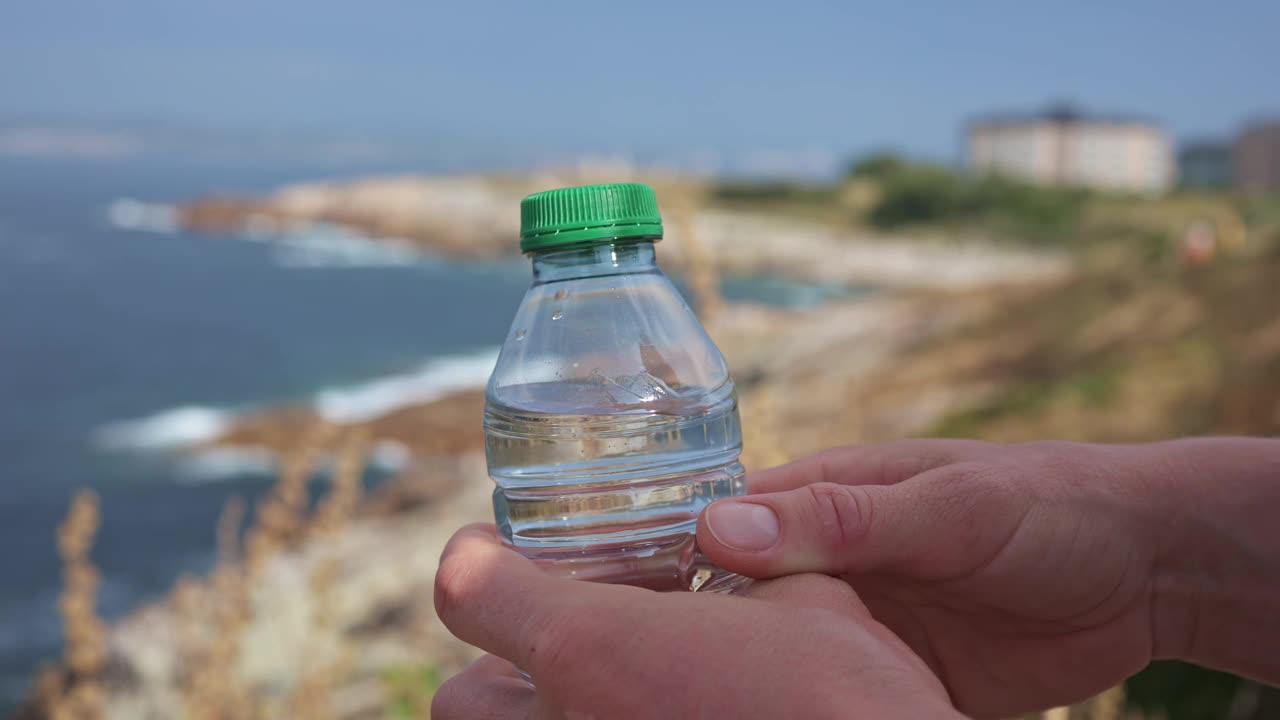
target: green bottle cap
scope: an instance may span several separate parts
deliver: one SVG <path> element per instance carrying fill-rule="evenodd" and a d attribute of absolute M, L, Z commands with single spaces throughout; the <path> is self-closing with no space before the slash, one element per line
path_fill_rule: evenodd
<path fill-rule="evenodd" d="M 608 183 L 564 188 L 540 192 L 528 196 L 521 203 L 520 247 L 523 253 L 551 247 L 612 240 L 618 238 L 661 238 L 664 232 L 654 189 L 643 183 Z"/>

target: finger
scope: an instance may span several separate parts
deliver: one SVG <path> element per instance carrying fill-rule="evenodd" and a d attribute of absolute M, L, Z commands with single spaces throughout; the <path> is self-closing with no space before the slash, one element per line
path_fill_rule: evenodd
<path fill-rule="evenodd" d="M 555 580 L 537 568 L 532 562 L 505 546 L 492 525 L 471 525 L 455 534 L 444 550 L 436 576 L 434 600 L 438 616 L 451 632 L 464 641 L 526 667 L 539 644 L 541 623 L 545 621 L 547 602 L 554 593 Z"/>
<path fill-rule="evenodd" d="M 535 717 L 536 693 L 532 685 L 520 678 L 511 663 L 489 654 L 477 661 L 438 689 L 432 700 L 430 717 L 436 720 L 517 720 Z"/>
<path fill-rule="evenodd" d="M 493 525 L 471 525 L 457 532 L 444 549 L 435 579 L 435 607 L 442 622 L 459 639 L 511 661 L 537 677 L 543 672 L 553 674 L 578 669 L 577 661 L 594 653 L 566 651 L 594 644 L 613 647 L 609 635 L 627 613 L 643 612 L 650 604 L 650 590 L 555 577 L 506 546 L 498 536 Z"/>
<path fill-rule="evenodd" d="M 529 682 L 513 663 L 495 655 L 487 654 L 470 664 L 463 672 L 472 671 L 485 674 L 496 679 L 510 679 L 528 687 Z"/>
<path fill-rule="evenodd" d="M 830 576 L 816 573 L 803 573 L 770 580 L 755 581 L 737 594 L 757 600 L 783 603 L 791 607 L 805 607 L 830 610 L 857 618 L 871 618 L 868 609 L 848 583 Z"/>
<path fill-rule="evenodd" d="M 897 485 L 849 485 L 819 483 L 784 492 L 721 500 L 704 509 L 698 528 L 698 547 L 718 566 L 759 579 L 803 572 L 850 573 L 877 571 L 898 572 L 921 579 L 940 579 L 962 575 L 995 553 L 1011 536 L 1025 514 L 1025 497 L 1002 491 L 1000 484 L 978 479 L 977 471 L 961 466 L 939 468 Z"/>
<path fill-rule="evenodd" d="M 852 485 L 892 485 L 932 469 L 953 463 L 973 459 L 993 448 L 990 443 L 957 439 L 917 439 L 874 445 L 855 445 L 827 450 L 786 465 L 750 473 L 746 481 L 751 494 L 778 492 L 822 482 Z"/>

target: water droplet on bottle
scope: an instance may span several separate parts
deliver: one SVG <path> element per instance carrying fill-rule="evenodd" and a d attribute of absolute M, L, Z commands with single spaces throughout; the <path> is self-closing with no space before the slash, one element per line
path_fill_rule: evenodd
<path fill-rule="evenodd" d="M 551 320 L 557 320 L 562 319 L 563 315 L 562 311 L 556 310 L 551 316 Z"/>
<path fill-rule="evenodd" d="M 556 300 L 564 300 L 567 296 L 569 292 L 565 289 L 560 289 L 555 293 L 554 298 Z"/>
<path fill-rule="evenodd" d="M 525 338 L 526 334 L 526 330 L 522 329 L 515 334 L 515 341 L 521 341 Z"/>

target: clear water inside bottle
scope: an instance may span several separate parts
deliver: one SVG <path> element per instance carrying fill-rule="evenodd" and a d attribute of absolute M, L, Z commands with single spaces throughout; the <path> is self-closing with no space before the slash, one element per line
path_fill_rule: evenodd
<path fill-rule="evenodd" d="M 488 472 L 497 485 L 494 495 L 495 518 L 505 539 L 516 549 L 556 573 L 580 579 L 638 585 L 660 590 L 728 591 L 746 581 L 716 568 L 698 553 L 694 537 L 698 513 L 713 500 L 745 493 L 744 472 L 740 463 L 741 433 L 735 392 L 722 356 L 665 276 L 654 266 L 651 242 L 631 246 L 579 249 L 576 255 L 535 257 L 535 283 L 519 309 L 488 390 L 485 419 Z"/>
<path fill-rule="evenodd" d="M 707 590 L 727 579 L 698 555 L 693 540 L 698 514 L 711 500 L 745 493 L 743 468 L 737 461 L 741 440 L 733 391 L 710 394 L 703 403 L 670 402 L 665 412 L 629 411 L 626 404 L 616 405 L 616 413 L 600 415 L 600 404 L 574 407 L 571 394 L 598 396 L 600 386 L 551 384 L 519 389 L 528 396 L 550 395 L 546 403 L 513 407 L 491 406 L 486 414 L 491 477 L 498 483 L 493 502 L 501 533 L 525 555 L 546 562 L 553 571 L 588 580 L 634 584 L 665 590 Z"/>

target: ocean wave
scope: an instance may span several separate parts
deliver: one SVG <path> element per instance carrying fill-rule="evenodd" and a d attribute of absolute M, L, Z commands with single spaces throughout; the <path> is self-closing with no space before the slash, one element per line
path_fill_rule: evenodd
<path fill-rule="evenodd" d="M 219 447 L 202 449 L 181 454 L 174 465 L 177 482 L 186 485 L 196 485 L 248 478 L 270 478 L 278 474 L 280 459 L 278 454 L 270 448 L 253 446 L 249 447 Z M 393 474 L 406 468 L 411 460 L 411 450 L 397 441 L 384 440 L 375 443 L 370 452 L 366 467 L 375 472 Z M 331 474 L 336 465 L 336 458 L 330 454 L 317 457 L 314 471 L 322 477 Z"/>
<path fill-rule="evenodd" d="M 280 459 L 276 452 L 266 447 L 251 446 L 247 447 L 219 447 L 203 449 L 182 454 L 175 465 L 177 479 L 181 484 L 195 485 L 237 479 L 257 477 L 267 478 L 275 476 L 278 471 Z M 367 468 L 377 472 L 392 474 L 407 467 L 411 459 L 411 450 L 397 441 L 383 440 L 374 444 L 368 457 Z M 323 455 L 315 462 L 315 471 L 322 476 L 330 474 L 336 465 L 336 458 L 332 455 Z"/>
<path fill-rule="evenodd" d="M 440 357 L 427 362 L 413 372 L 381 378 L 352 386 L 322 390 L 313 397 L 313 405 L 317 413 L 328 420 L 343 423 L 371 420 L 407 406 L 428 402 L 458 391 L 483 386 L 492 372 L 498 356 L 498 348 L 488 348 L 468 354 Z"/>
<path fill-rule="evenodd" d="M 176 464 L 177 479 L 184 484 L 202 484 L 243 477 L 269 477 L 274 475 L 278 468 L 278 456 L 271 449 L 263 447 L 216 447 L 183 454 L 179 458 Z"/>
<path fill-rule="evenodd" d="M 235 415 L 233 411 L 205 406 L 192 405 L 168 409 L 143 418 L 110 422 L 97 430 L 94 434 L 95 443 L 104 449 L 140 451 L 181 449 L 213 440 L 229 430 L 233 423 Z"/>
<path fill-rule="evenodd" d="M 340 224 L 318 222 L 296 227 L 282 227 L 271 219 L 250 217 L 238 237 L 244 241 L 272 245 L 271 259 L 279 268 L 294 269 L 440 268 L 465 268 L 471 272 L 508 277 L 526 277 L 528 272 L 528 261 L 520 256 L 493 258 L 459 258 L 438 254 L 402 238 L 370 236 Z"/>
<path fill-rule="evenodd" d="M 234 428 L 238 419 L 256 408 L 234 409 L 192 404 L 164 410 L 145 417 L 107 423 L 93 433 L 93 442 L 102 449 L 120 452 L 171 454 L 176 479 L 181 483 L 198 484 L 247 477 L 270 477 L 277 472 L 279 458 L 267 447 L 198 447 L 216 440 Z M 486 348 L 478 351 L 434 358 L 413 371 L 346 386 L 326 388 L 312 394 L 311 407 L 320 416 L 335 423 L 353 423 L 371 420 L 407 406 L 429 402 L 451 393 L 483 386 L 496 363 L 498 348 Z M 380 472 L 394 473 L 409 465 L 412 450 L 397 441 L 381 440 L 371 449 L 370 466 Z M 318 464 L 320 472 L 327 472 L 333 458 L 322 458 Z"/>
<path fill-rule="evenodd" d="M 278 266 L 292 269 L 405 267 L 423 264 L 428 261 L 428 257 L 406 241 L 394 239 L 376 239 L 337 225 L 319 223 L 273 235 L 269 238 L 275 243 L 273 259 Z"/>
<path fill-rule="evenodd" d="M 118 229 L 168 233 L 176 232 L 179 227 L 177 209 L 170 205 L 144 202 L 131 198 L 119 198 L 110 203 L 106 210 L 106 216 L 109 223 Z"/>

